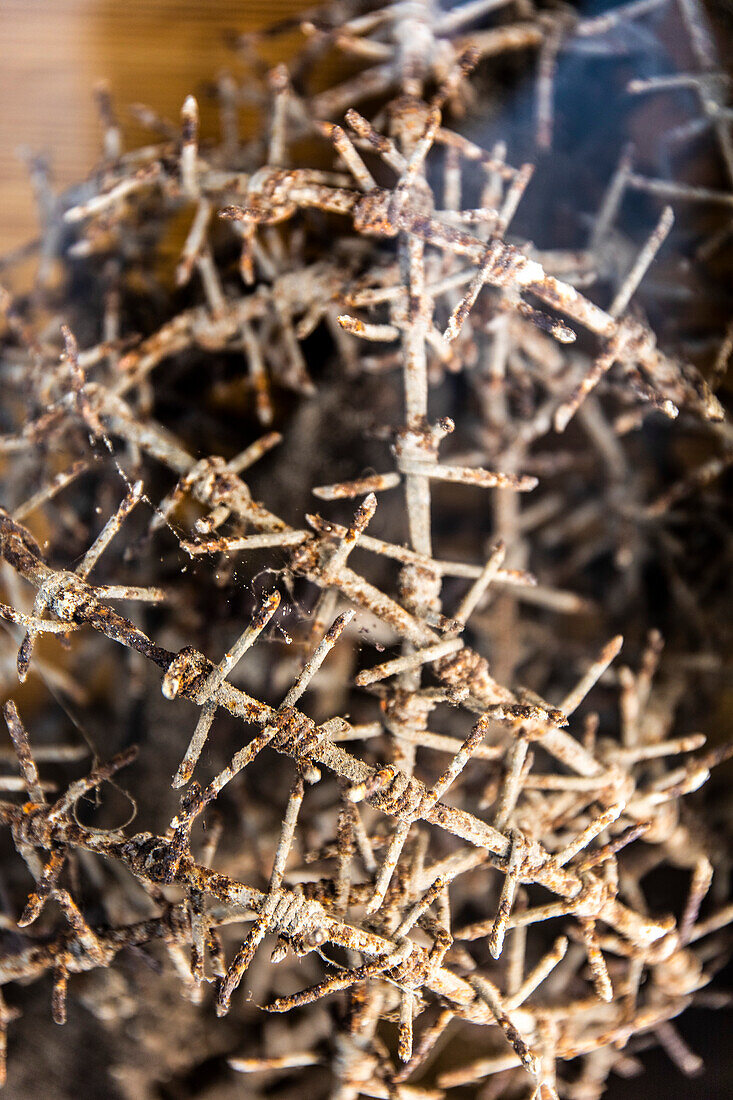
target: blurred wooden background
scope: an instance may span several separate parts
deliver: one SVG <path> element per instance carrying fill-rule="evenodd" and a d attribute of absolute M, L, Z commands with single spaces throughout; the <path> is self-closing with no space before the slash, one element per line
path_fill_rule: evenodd
<path fill-rule="evenodd" d="M 302 0 L 97 0 L 0 0 L 0 254 L 37 234 L 37 220 L 26 168 L 18 154 L 21 148 L 50 156 L 56 183 L 62 187 L 84 176 L 99 156 L 100 129 L 93 99 L 93 87 L 100 79 L 108 80 L 125 133 L 139 141 L 143 134 L 131 124 L 124 105 L 141 101 L 176 121 L 185 95 L 197 92 L 222 69 L 237 70 L 235 57 L 224 41 L 228 30 L 252 31 L 306 7 Z"/>

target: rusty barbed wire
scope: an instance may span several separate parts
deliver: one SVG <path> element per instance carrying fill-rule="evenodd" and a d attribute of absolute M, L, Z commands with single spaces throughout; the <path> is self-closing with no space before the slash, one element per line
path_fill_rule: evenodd
<path fill-rule="evenodd" d="M 683 250 L 675 220 L 686 205 L 718 211 L 702 221 L 695 264 L 718 263 L 729 229 L 731 166 L 726 81 L 698 0 L 635 0 L 592 18 L 542 5 L 481 0 L 452 9 L 405 0 L 385 6 L 335 4 L 233 44 L 254 73 L 249 85 L 223 74 L 215 83 L 224 131 L 218 144 L 204 139 L 194 96 L 182 104 L 180 130 L 138 105 L 155 142 L 126 151 L 118 111 L 104 86 L 97 89 L 104 160 L 81 187 L 55 197 L 39 163 L 30 164 L 45 214 L 34 283 L 24 288 L 12 260 L 2 267 L 0 377 L 3 399 L 1 554 L 4 716 L 11 742 L 0 755 L 1 820 L 19 857 L 2 870 L 0 1048 L 24 1025 L 15 998 L 24 985 L 51 991 L 51 1019 L 73 1031 L 80 1001 L 113 1036 L 115 1088 L 150 1098 L 175 1063 L 191 1070 L 213 1058 L 264 1085 L 281 1074 L 283 1095 L 362 1096 L 438 1100 L 468 1086 L 473 1096 L 600 1099 L 610 1074 L 635 1075 L 651 1042 L 691 1077 L 703 1067 L 674 1022 L 688 1006 L 728 1004 L 708 986 L 729 955 L 731 865 L 726 830 L 698 792 L 731 754 L 709 700 L 729 666 L 727 509 L 717 488 L 733 456 L 724 403 L 731 325 L 714 325 L 702 355 L 644 290 Z M 633 79 L 628 102 L 691 88 L 701 112 L 669 146 L 708 134 L 723 164 L 723 183 L 664 177 L 625 145 L 606 158 L 611 176 L 596 180 L 597 215 L 563 235 L 543 213 L 523 217 L 564 128 L 560 75 L 567 56 L 624 53 L 624 33 L 663 10 L 688 43 L 694 71 Z M 506 144 L 474 141 L 495 64 L 526 52 L 533 79 L 532 163 L 510 164 Z M 269 70 L 256 59 L 259 40 L 295 30 L 305 38 L 298 58 Z M 365 67 L 328 88 L 317 75 L 336 51 Z M 242 101 L 260 104 L 263 132 L 243 143 L 235 115 Z M 121 1021 L 134 1017 L 155 1056 L 141 1069 Z M 662 907 L 651 899 L 647 874 L 674 871 L 678 886 Z M 624 203 L 642 194 L 644 229 L 624 234 Z M 157 985 L 128 973 L 128 960 L 157 955 Z M 201 1044 L 179 1038 L 199 1027 Z"/>

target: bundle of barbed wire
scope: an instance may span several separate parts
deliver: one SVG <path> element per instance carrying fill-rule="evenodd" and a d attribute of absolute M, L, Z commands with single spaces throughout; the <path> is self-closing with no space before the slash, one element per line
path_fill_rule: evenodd
<path fill-rule="evenodd" d="M 184 102 L 180 128 L 138 107 L 152 144 L 126 151 L 110 96 L 100 88 L 104 159 L 78 189 L 53 195 L 41 161 L 32 166 L 43 222 L 39 240 L 2 263 L 1 555 L 4 719 L 0 957 L 2 1047 L 9 1033 L 8 1084 L 14 1095 L 163 1096 L 476 1097 L 600 1098 L 610 1075 L 636 1077 L 645 1047 L 661 1045 L 683 1074 L 702 1067 L 673 1021 L 690 1006 L 725 1007 L 725 994 L 709 984 L 728 957 L 730 859 L 724 806 L 704 786 L 728 754 L 719 702 L 730 652 L 730 527 L 723 487 L 733 442 L 719 397 L 732 346 L 730 266 L 733 159 L 726 77 L 698 0 L 638 0 L 592 16 L 520 0 L 479 0 L 444 10 L 431 0 L 359 5 L 345 0 L 262 34 L 236 39 L 236 69 L 211 85 L 221 109 L 221 136 L 203 140 L 195 97 Z M 257 59 L 260 41 L 300 37 L 294 61 L 269 69 Z M 261 108 L 261 134 L 244 141 L 238 115 L 253 100 Z"/>

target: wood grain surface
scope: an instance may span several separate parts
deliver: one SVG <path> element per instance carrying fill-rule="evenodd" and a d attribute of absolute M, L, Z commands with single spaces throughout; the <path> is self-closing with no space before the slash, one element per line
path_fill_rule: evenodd
<path fill-rule="evenodd" d="M 0 254 L 36 235 L 37 219 L 22 150 L 49 155 L 57 187 L 63 187 L 84 176 L 99 157 L 100 128 L 92 92 L 98 80 L 108 80 L 128 141 L 144 141 L 144 134 L 130 119 L 124 105 L 142 101 L 175 121 L 185 94 L 202 92 L 207 82 L 224 69 L 242 73 L 241 66 L 226 42 L 227 30 L 254 30 L 304 8 L 303 0 L 47 0 L 0 0 Z M 202 127 L 214 126 L 214 112 L 202 100 Z M 268 45 L 272 62 L 276 59 L 272 44 Z"/>

